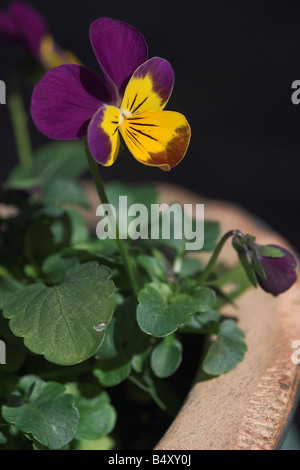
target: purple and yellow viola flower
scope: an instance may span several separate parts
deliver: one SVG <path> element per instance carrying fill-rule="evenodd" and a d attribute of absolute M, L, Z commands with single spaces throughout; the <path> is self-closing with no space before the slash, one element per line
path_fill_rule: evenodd
<path fill-rule="evenodd" d="M 145 39 L 136 29 L 126 23 L 108 18 L 100 18 L 91 25 L 90 38 L 95 54 L 103 73 L 106 83 L 91 69 L 78 65 L 63 65 L 48 72 L 34 88 L 31 106 L 31 114 L 37 128 L 48 137 L 58 140 L 72 140 L 86 137 L 92 154 L 95 160 L 106 167 L 114 163 L 118 155 L 121 135 L 133 156 L 140 162 L 149 166 L 155 166 L 165 170 L 170 170 L 182 160 L 188 148 L 191 133 L 189 124 L 183 114 L 164 110 L 172 92 L 174 84 L 174 73 L 168 61 L 157 57 L 147 60 L 148 51 Z"/>
<path fill-rule="evenodd" d="M 14 42 L 29 51 L 32 55 L 44 68 L 49 69 L 65 64 L 81 63 L 71 52 L 62 50 L 54 40 L 50 33 L 46 20 L 35 8 L 21 1 L 13 1 L 6 10 L 0 10 L 0 36 Z"/>

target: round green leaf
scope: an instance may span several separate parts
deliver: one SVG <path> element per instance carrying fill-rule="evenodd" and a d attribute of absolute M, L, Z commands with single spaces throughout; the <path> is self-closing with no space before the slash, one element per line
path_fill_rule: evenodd
<path fill-rule="evenodd" d="M 216 300 L 216 296 L 215 291 L 209 288 L 203 287 L 198 287 L 192 291 L 191 296 L 195 303 L 196 312 L 205 312 L 213 307 Z"/>
<path fill-rule="evenodd" d="M 41 444 L 52 450 L 59 449 L 70 442 L 74 437 L 77 431 L 79 416 L 78 410 L 74 406 L 74 397 L 65 393 L 65 388 L 60 384 L 52 382 L 46 383 L 40 380 L 32 384 L 30 396 L 17 407 L 2 406 L 2 416 L 7 422 L 13 424 L 21 431 L 32 436 Z"/>
<path fill-rule="evenodd" d="M 104 392 L 97 397 L 90 399 L 79 397 L 76 401 L 76 406 L 80 415 L 80 419 L 76 439 L 86 441 L 94 441 L 103 437 L 110 433 L 114 428 L 116 421 L 116 413 L 114 408 L 109 403 L 109 399 L 107 394 Z M 104 400 L 103 394 L 106 396 Z"/>
<path fill-rule="evenodd" d="M 144 269 L 147 273 L 152 282 L 157 282 L 166 281 L 167 277 L 167 272 L 166 268 L 163 263 L 159 260 L 153 257 L 144 255 L 140 255 L 138 258 L 138 262 Z"/>
<path fill-rule="evenodd" d="M 182 344 L 172 336 L 167 336 L 169 337 L 164 338 L 160 344 L 154 349 L 151 358 L 151 366 L 153 371 L 157 377 L 161 378 L 165 378 L 169 377 L 174 374 L 179 367 L 181 363 L 182 359 Z"/>
<path fill-rule="evenodd" d="M 53 178 L 62 178 L 75 179 L 83 175 L 88 167 L 87 161 L 82 143 L 74 142 L 54 142 L 39 148 L 35 154 L 32 164 L 24 166 L 19 166 L 10 174 L 9 181 L 13 186 L 24 187 L 24 181 L 28 183 L 25 187 L 32 187 L 33 184 L 39 184 L 44 185 Z"/>
<path fill-rule="evenodd" d="M 8 299 L 4 307 L 4 317 L 10 319 L 10 327 L 14 334 L 25 339 L 26 346 L 34 353 L 44 355 L 48 361 L 62 365 L 73 365 L 81 362 L 93 356 L 99 348 L 104 338 L 105 328 L 112 318 L 114 303 L 111 297 L 114 291 L 114 285 L 110 278 L 110 270 L 104 266 L 99 267 L 97 263 L 92 262 L 87 264 L 78 266 L 71 269 L 66 273 L 63 283 L 54 287 L 47 287 L 42 284 L 36 284 L 21 290 Z"/>
<path fill-rule="evenodd" d="M 234 369 L 238 363 L 242 360 L 247 349 L 244 339 L 245 338 L 244 334 L 237 326 L 233 320 L 226 320 L 221 323 L 220 331 L 216 339 L 210 347 L 203 363 L 203 371 L 210 375 L 217 376 L 230 371 Z"/>
<path fill-rule="evenodd" d="M 204 311 L 212 307 L 215 300 L 215 294 L 211 289 L 205 288 L 198 288 L 193 291 L 191 295 L 186 294 L 174 295 L 172 291 L 168 285 L 160 283 L 147 284 L 140 292 L 138 298 L 140 303 L 137 309 L 137 320 L 140 327 L 145 333 L 156 337 L 162 337 L 167 336 L 175 332 L 181 324 L 185 324 L 189 319 L 190 315 L 195 313 Z"/>
<path fill-rule="evenodd" d="M 78 263 L 77 258 L 69 256 L 65 256 L 59 253 L 57 253 L 47 257 L 42 266 L 42 270 L 47 282 L 52 284 L 62 282 L 66 271 L 73 267 Z"/>
<path fill-rule="evenodd" d="M 45 204 L 54 205 L 58 205 L 71 204 L 78 205 L 84 207 L 88 209 L 90 207 L 83 189 L 75 182 L 69 179 L 55 178 L 57 179 L 51 179 L 43 188 L 43 199 Z"/>
<path fill-rule="evenodd" d="M 112 387 L 117 385 L 127 379 L 130 373 L 131 369 L 131 364 L 129 360 L 124 353 L 110 360 L 103 361 L 99 361 L 99 365 L 93 372 L 95 376 L 104 387 Z"/>

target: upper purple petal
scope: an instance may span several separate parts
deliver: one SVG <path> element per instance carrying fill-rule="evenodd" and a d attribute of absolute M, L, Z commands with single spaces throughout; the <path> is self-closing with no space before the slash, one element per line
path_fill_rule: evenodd
<path fill-rule="evenodd" d="M 90 30 L 90 38 L 96 56 L 104 75 L 115 95 L 116 99 L 118 94 L 122 95 L 131 76 L 138 67 L 146 61 L 148 53 L 147 45 L 143 36 L 135 28 L 124 22 L 104 17 L 92 23 Z"/>
<path fill-rule="evenodd" d="M 100 107 L 105 103 L 109 103 L 111 99 L 110 94 L 101 78 L 93 71 L 86 67 L 74 64 L 69 65 L 62 65 L 51 70 L 38 82 L 33 91 L 31 106 L 31 114 L 36 127 L 47 136 L 53 139 L 62 140 L 71 140 L 81 138 L 87 135 L 87 131 L 90 120 Z"/>
<path fill-rule="evenodd" d="M 261 264 L 264 269 L 266 276 L 266 280 L 258 276 L 259 283 L 264 290 L 271 293 L 275 295 L 281 294 L 290 288 L 296 281 L 297 277 L 295 269 L 297 264 L 295 259 L 293 255 L 287 250 L 281 246 L 273 245 L 268 245 L 279 249 L 286 254 L 285 256 L 278 258 L 269 258 L 260 256 L 258 257 Z"/>
<path fill-rule="evenodd" d="M 48 27 L 45 19 L 36 9 L 29 5 L 20 1 L 13 1 L 9 7 L 6 14 L 10 19 L 11 24 L 10 28 L 12 31 L 12 26 L 14 23 L 15 37 L 19 42 L 22 41 L 23 46 L 27 47 L 36 58 L 38 61 L 40 50 L 40 45 L 41 39 L 49 33 Z"/>
<path fill-rule="evenodd" d="M 0 11 L 0 35 L 1 37 L 5 37 L 11 40 L 14 40 L 20 43 L 21 43 L 20 35 L 20 31 L 17 24 L 16 23 L 8 12 L 4 11 Z"/>

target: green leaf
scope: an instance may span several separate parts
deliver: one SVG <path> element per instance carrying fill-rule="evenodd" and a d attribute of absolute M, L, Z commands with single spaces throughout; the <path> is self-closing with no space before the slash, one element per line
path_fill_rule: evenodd
<path fill-rule="evenodd" d="M 153 283 L 145 286 L 140 292 L 138 296 L 139 303 L 137 310 L 137 321 L 142 331 L 153 336 L 162 337 L 172 333 L 177 329 L 180 324 L 185 322 L 188 316 L 184 310 L 174 308 L 173 312 L 170 308 L 170 304 L 173 294 L 173 292 L 168 285 L 161 283 Z"/>
<path fill-rule="evenodd" d="M 117 385 L 127 379 L 130 374 L 131 368 L 131 364 L 129 358 L 122 351 L 118 356 L 110 360 L 99 361 L 97 368 L 93 371 L 94 375 L 104 387 L 112 387 Z"/>
<path fill-rule="evenodd" d="M 136 322 L 133 328 L 132 334 L 128 342 L 126 350 L 131 358 L 132 369 L 141 374 L 144 369 L 145 363 L 147 362 L 150 355 L 152 351 L 152 346 L 151 344 L 152 338 L 148 335 L 141 331 L 141 330 Z"/>
<path fill-rule="evenodd" d="M 118 252 L 118 248 L 115 240 L 105 239 L 107 240 L 93 239 L 93 240 L 80 243 L 76 244 L 70 251 L 74 253 L 77 251 L 85 251 L 92 256 L 100 256 L 105 255 L 109 257 L 114 255 Z"/>
<path fill-rule="evenodd" d="M 93 356 L 99 348 L 104 338 L 106 325 L 110 322 L 113 313 L 114 303 L 111 297 L 114 290 L 114 283 L 109 279 L 110 273 L 109 269 L 92 262 L 71 269 L 66 273 L 63 283 L 54 287 L 46 287 L 42 284 L 36 284 L 21 290 L 7 300 L 4 307 L 4 317 L 10 319 L 10 327 L 14 334 L 25 339 L 26 346 L 34 353 L 44 355 L 48 361 L 62 365 L 72 365 L 77 364 Z"/>
<path fill-rule="evenodd" d="M 218 334 L 220 330 L 220 324 L 219 326 L 220 317 L 220 313 L 214 310 L 208 310 L 202 313 L 193 315 L 189 320 L 183 327 L 184 331 L 187 331 L 192 333 L 209 334 Z"/>
<path fill-rule="evenodd" d="M 0 310 L 3 310 L 4 305 L 6 300 L 8 296 L 16 292 L 22 288 L 24 287 L 20 282 L 12 278 L 6 277 L 2 278 L 1 276 L 0 278 Z"/>
<path fill-rule="evenodd" d="M 206 310 L 212 307 L 215 300 L 215 294 L 211 289 L 205 288 L 198 288 L 194 290 L 191 296 L 186 294 L 175 295 L 167 284 L 157 283 L 147 284 L 140 292 L 138 298 L 140 303 L 137 309 L 137 320 L 140 327 L 145 333 L 156 337 L 163 337 L 175 332 L 181 324 L 186 323 L 191 315 L 197 312 Z"/>
<path fill-rule="evenodd" d="M 190 294 L 195 306 L 195 312 L 205 312 L 213 307 L 215 303 L 216 299 L 216 295 L 213 289 L 206 287 L 197 287 Z"/>
<path fill-rule="evenodd" d="M 234 369 L 238 363 L 242 360 L 247 349 L 244 339 L 245 337 L 244 333 L 239 329 L 233 320 L 226 320 L 221 323 L 221 329 L 216 339 L 210 347 L 203 363 L 203 371 L 210 375 L 217 376 L 230 371 Z"/>
<path fill-rule="evenodd" d="M 70 442 L 76 434 L 79 420 L 79 415 L 78 411 L 75 407 L 75 401 L 73 396 L 65 393 L 65 387 L 60 384 L 52 382 L 46 383 L 41 380 L 37 380 L 31 376 L 31 386 L 29 390 L 29 395 L 24 399 L 20 399 L 20 406 L 2 406 L 2 416 L 7 422 L 15 425 L 18 430 L 30 435 L 41 444 L 52 450 L 59 449 Z M 28 391 L 28 379 L 25 387 Z M 22 378 L 20 387 L 22 390 Z"/>
<path fill-rule="evenodd" d="M 178 275 L 182 278 L 187 278 L 192 277 L 202 271 L 203 271 L 203 262 L 197 258 L 185 257 L 182 262 L 181 269 Z"/>
<path fill-rule="evenodd" d="M 150 357 L 152 351 L 152 347 L 148 345 L 148 348 L 143 351 L 139 353 L 134 355 L 131 360 L 131 364 L 134 371 L 138 373 L 142 373 L 146 364 L 148 361 Z"/>
<path fill-rule="evenodd" d="M 116 343 L 115 338 L 115 334 L 116 322 L 115 313 L 112 319 L 106 328 L 106 332 L 105 337 L 100 347 L 96 353 L 96 357 L 100 357 L 102 360 L 106 360 L 111 359 L 117 356 L 118 352 Z"/>
<path fill-rule="evenodd" d="M 264 269 L 259 260 L 255 252 L 253 252 L 252 257 L 252 261 L 254 269 L 257 274 L 264 279 L 268 278 L 267 277 L 267 276 Z"/>
<path fill-rule="evenodd" d="M 256 288 L 257 286 L 257 280 L 254 268 L 253 267 L 246 254 L 245 252 L 239 251 L 238 253 L 239 259 L 243 267 L 248 278 L 252 285 Z"/>
<path fill-rule="evenodd" d="M 102 392 L 99 396 L 89 399 L 80 396 L 76 400 L 76 406 L 80 415 L 80 419 L 76 439 L 86 441 L 95 441 L 107 435 L 114 429 L 116 421 L 116 413 L 114 408 L 110 404 L 110 400 L 108 395 L 106 392 Z"/>
<path fill-rule="evenodd" d="M 67 204 L 78 205 L 88 209 L 90 207 L 83 189 L 75 182 L 71 180 L 65 179 L 57 179 L 51 179 L 43 188 L 43 200 L 45 204 L 52 205 L 59 205 L 59 206 Z"/>
<path fill-rule="evenodd" d="M 161 378 L 165 378 L 169 377 L 174 374 L 179 367 L 181 363 L 182 359 L 182 345 L 172 334 L 162 340 L 160 344 L 156 346 L 152 353 L 151 358 L 151 366 L 153 371 L 157 377 Z"/>
<path fill-rule="evenodd" d="M 75 210 L 69 209 L 65 211 L 67 214 L 70 221 L 71 229 L 71 234 L 70 245 L 73 246 L 79 245 L 88 242 L 89 238 L 89 231 L 85 224 L 84 220 L 81 214 Z"/>
<path fill-rule="evenodd" d="M 156 282 L 162 282 L 166 281 L 167 277 L 167 272 L 166 268 L 163 263 L 159 260 L 150 256 L 142 255 L 141 254 L 138 258 L 138 262 L 144 269 L 148 275 L 151 281 Z"/>
<path fill-rule="evenodd" d="M 106 191 L 110 202 L 116 209 L 118 215 L 119 203 L 119 196 L 127 196 L 127 203 L 128 207 L 134 204 L 141 204 L 145 206 L 149 212 L 151 209 L 151 205 L 159 202 L 159 194 L 157 189 L 152 185 L 129 186 L 122 183 L 116 182 L 112 182 L 107 185 Z"/>
<path fill-rule="evenodd" d="M 130 337 L 136 318 L 136 305 L 137 303 L 135 297 L 130 297 L 116 307 L 113 318 L 106 329 L 106 335 L 104 340 L 96 355 L 103 359 L 111 359 L 117 356 L 121 345 L 123 345 Z"/>
<path fill-rule="evenodd" d="M 33 187 L 37 182 L 43 186 L 54 178 L 59 178 L 76 179 L 83 175 L 88 168 L 88 165 L 83 145 L 77 142 L 55 142 L 40 148 L 35 154 L 33 163 L 30 165 L 18 167 L 12 172 L 9 178 L 9 183 L 15 187 Z M 23 185 L 27 179 L 27 185 Z"/>
<path fill-rule="evenodd" d="M 259 245 L 257 248 L 258 255 L 263 257 L 270 258 L 280 258 L 285 256 L 286 255 L 283 251 L 278 248 L 270 246 Z"/>
<path fill-rule="evenodd" d="M 48 283 L 55 284 L 62 282 L 66 271 L 70 269 L 75 266 L 78 262 L 77 258 L 65 256 L 59 253 L 50 256 L 45 260 L 42 266 L 42 271 L 45 277 L 45 281 Z"/>
<path fill-rule="evenodd" d="M 7 440 L 2 432 L 0 432 L 0 445 L 2 445 L 6 444 Z"/>
<path fill-rule="evenodd" d="M 73 449 L 79 451 L 92 451 L 107 450 L 105 451 L 113 450 L 116 444 L 114 440 L 110 436 L 106 436 L 102 438 L 94 441 L 79 441 L 75 442 Z"/>

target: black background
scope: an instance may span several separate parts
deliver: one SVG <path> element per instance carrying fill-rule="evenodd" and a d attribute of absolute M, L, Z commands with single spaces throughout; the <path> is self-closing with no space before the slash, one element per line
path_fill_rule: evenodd
<path fill-rule="evenodd" d="M 89 42 L 89 24 L 100 16 L 107 16 L 130 23 L 143 33 L 149 46 L 149 57 L 158 56 L 169 59 L 175 71 L 176 81 L 174 91 L 167 109 L 178 111 L 186 115 L 192 127 L 192 141 L 186 157 L 178 167 L 167 173 L 138 164 L 129 153 L 121 153 L 114 166 L 101 172 L 106 181 L 118 179 L 129 182 L 154 181 L 177 183 L 206 196 L 230 200 L 237 202 L 258 216 L 286 237 L 300 253 L 299 221 L 300 119 L 300 106 L 291 104 L 292 82 L 300 78 L 300 1 L 264 1 L 162 0 L 116 1 L 32 0 L 27 2 L 37 7 L 46 17 L 54 37 L 63 48 L 71 50 L 89 67 L 99 70 Z M 0 105 L 0 181 L 4 181 L 9 171 L 18 162 L 7 107 Z M 20 50 L 2 40 L 0 44 L 0 78 L 8 83 L 12 68 L 22 54 Z M 30 124 L 34 148 L 49 141 Z M 30 103 L 31 88 L 24 85 L 26 106 Z M 10 2 L 1 0 L 1 9 Z"/>
<path fill-rule="evenodd" d="M 121 153 L 114 166 L 101 172 L 105 180 L 142 181 L 146 180 L 178 183 L 206 196 L 237 201 L 287 237 L 300 251 L 299 227 L 300 107 L 291 104 L 292 82 L 300 78 L 300 1 L 207 1 L 147 0 L 116 1 L 32 0 L 27 3 L 37 7 L 46 17 L 54 37 L 61 46 L 74 52 L 86 65 L 98 71 L 98 66 L 90 45 L 88 31 L 91 22 L 101 16 L 108 16 L 128 22 L 143 32 L 149 47 L 149 57 L 160 56 L 169 60 L 175 70 L 176 84 L 167 108 L 185 113 L 192 127 L 192 140 L 188 153 L 180 165 L 167 174 L 157 169 L 152 169 L 138 163 L 127 153 Z M 7 107 L 2 105 L 0 109 L 0 140 L 1 178 L 2 182 L 17 159 Z M 21 51 L 1 40 L 0 45 L 0 79 L 9 81 L 10 72 Z M 35 147 L 48 141 L 31 124 L 31 132 Z M 29 104 L 31 89 L 26 87 L 26 103 Z M 10 2 L 2 0 L 3 8 Z"/>

